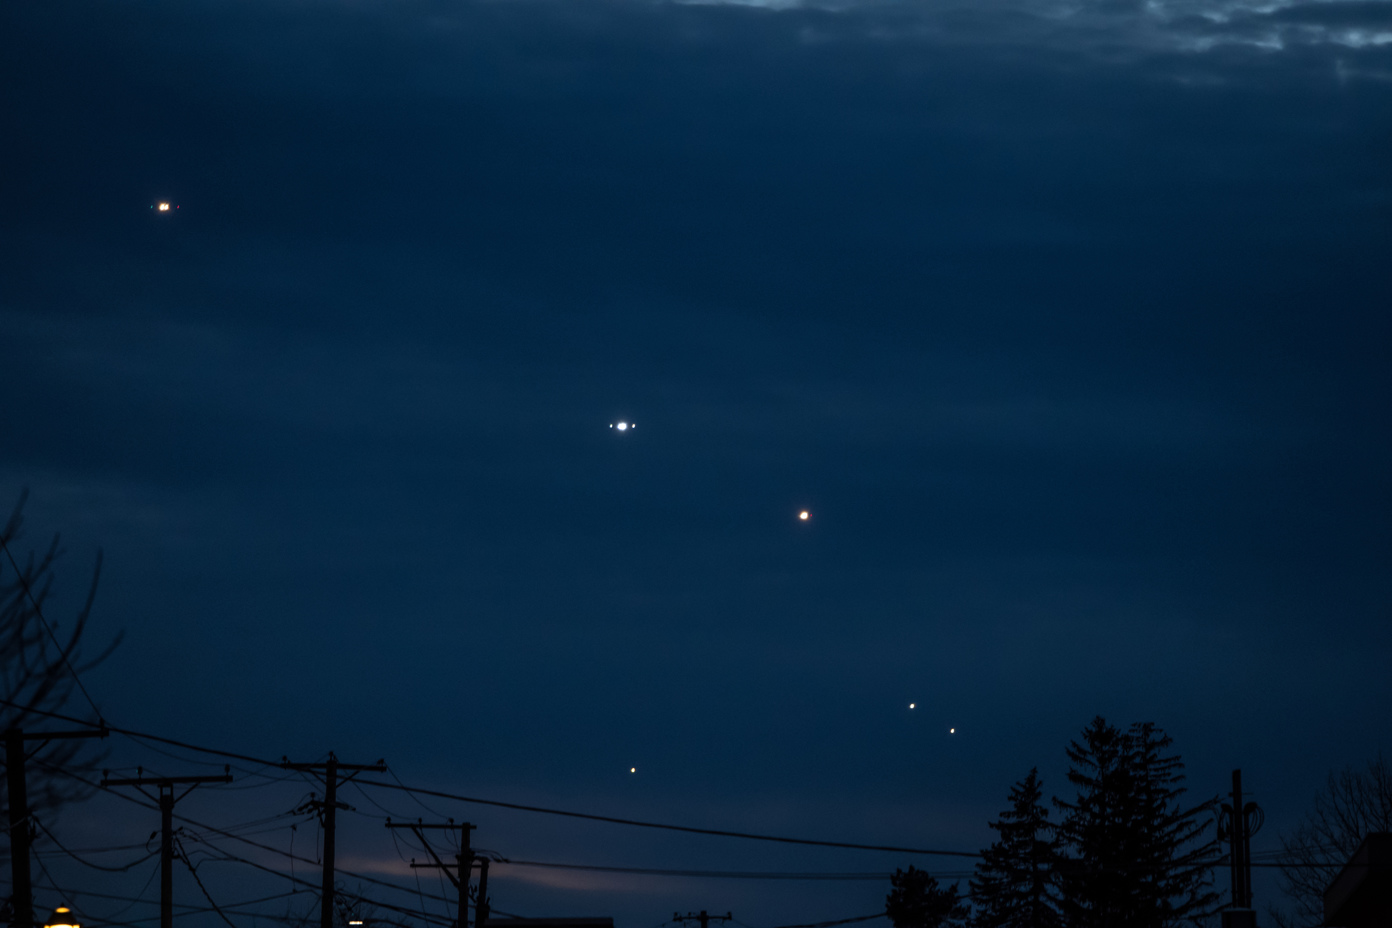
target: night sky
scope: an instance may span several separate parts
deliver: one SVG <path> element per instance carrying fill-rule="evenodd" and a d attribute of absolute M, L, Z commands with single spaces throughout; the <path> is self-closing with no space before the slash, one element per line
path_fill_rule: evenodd
<path fill-rule="evenodd" d="M 99 546 L 106 556 L 90 641 L 126 640 L 84 683 L 110 723 L 263 758 L 385 760 L 403 782 L 466 795 L 702 827 L 973 852 L 986 845 L 1011 784 L 1038 765 L 1047 794 L 1066 795 L 1064 747 L 1092 717 L 1156 723 L 1176 738 L 1196 799 L 1223 792 L 1235 767 L 1268 813 L 1258 852 L 1298 821 L 1327 772 L 1392 747 L 1392 3 L 1378 0 L 972 0 L 739 4 L 614 0 L 47 0 L 0 5 L 0 509 L 31 491 L 19 553 L 66 539 L 52 617 L 70 624 Z M 757 928 L 870 914 L 882 907 L 888 880 L 760 882 L 499 866 L 491 874 L 495 907 L 526 916 L 613 915 L 619 928 L 652 928 L 678 910 L 709 908 Z M 432 810 L 478 823 L 474 844 L 520 860 L 658 868 L 883 873 L 913 863 L 948 875 L 971 862 L 665 834 L 434 800 Z M 421 907 L 381 818 L 434 816 L 402 794 L 348 794 L 340 864 L 411 887 L 380 898 Z M 243 778 L 245 789 L 196 791 L 179 812 L 219 827 L 287 812 L 314 786 Z M 51 823 L 68 848 L 140 844 L 158 816 L 105 795 Z M 216 759 L 112 738 L 107 766 L 180 775 Z M 56 885 L 138 896 L 154 862 L 115 876 L 86 869 L 45 847 Z M 212 862 L 200 874 L 219 903 L 289 889 L 268 873 Z M 90 922 L 152 925 L 155 908 L 90 897 L 76 904 Z M 256 838 L 312 857 L 315 828 Z M 1257 906 L 1278 901 L 1268 870 L 1257 882 Z M 279 869 L 285 860 L 228 843 L 227 849 Z M 263 910 L 313 912 L 307 893 Z M 183 869 L 178 900 L 202 899 Z"/>

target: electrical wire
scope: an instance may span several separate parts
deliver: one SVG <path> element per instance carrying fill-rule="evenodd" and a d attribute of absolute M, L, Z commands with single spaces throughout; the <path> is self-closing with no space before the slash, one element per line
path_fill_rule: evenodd
<path fill-rule="evenodd" d="M 58 852 L 35 850 L 30 851 L 37 855 L 47 854 L 49 856 L 56 856 L 57 852 L 65 855 L 76 854 L 86 854 L 109 853 L 118 851 L 144 848 L 148 849 L 148 842 L 123 845 L 113 845 L 101 847 L 80 848 Z"/>
<path fill-rule="evenodd" d="M 827 921 L 794 925 L 776 926 L 774 928 L 831 928 L 835 926 L 873 920 L 886 917 L 884 911 L 874 914 Z M 730 919 L 745 928 L 754 928 L 736 920 Z"/>
<path fill-rule="evenodd" d="M 206 887 L 199 876 L 197 870 L 182 847 L 182 843 L 176 840 L 181 858 L 186 865 L 195 882 L 212 908 L 230 928 L 237 928 L 212 898 Z"/>
<path fill-rule="evenodd" d="M 158 850 L 150 852 L 143 856 L 123 866 L 111 867 L 93 863 L 64 847 L 51 830 L 31 814 L 30 819 L 39 829 L 43 831 L 64 854 L 79 863 L 96 870 L 113 873 L 123 873 L 144 862 L 159 853 Z"/>
<path fill-rule="evenodd" d="M 887 872 L 790 872 L 672 869 L 612 866 L 517 860 L 495 858 L 494 862 L 507 866 L 514 866 L 675 877 L 752 879 L 763 880 L 851 881 L 888 881 L 892 875 Z M 942 878 L 963 878 L 970 875 L 970 871 L 946 873 L 933 871 L 934 876 Z"/>
<path fill-rule="evenodd" d="M 424 809 L 438 818 L 446 818 L 448 817 L 430 807 L 418 798 L 415 794 L 408 791 L 408 795 L 419 805 Z M 407 789 L 406 785 L 388 764 L 386 771 L 397 783 L 402 789 Z"/>
<path fill-rule="evenodd" d="M 411 787 L 371 780 L 359 780 L 360 785 L 400 790 L 463 802 L 623 825 L 697 834 L 809 846 L 831 847 L 845 849 L 956 857 L 976 859 L 982 856 L 980 852 L 955 851 L 798 838 L 652 822 L 542 807 L 466 796 L 418 787 Z"/>
<path fill-rule="evenodd" d="M 697 834 L 800 845 L 933 856 L 945 856 L 975 859 L 982 857 L 980 852 L 957 851 L 798 838 L 716 829 L 709 829 L 578 812 L 467 796 L 397 783 L 366 780 L 354 780 L 361 785 L 403 791 L 413 796 L 424 795 L 461 802 L 622 825 Z M 107 730 L 130 737 L 139 737 L 214 755 L 268 765 L 274 763 L 260 758 L 199 746 L 176 740 L 108 725 Z M 58 718 L 65 717 L 58 713 L 43 713 Z M 0 700 L 7 705 L 9 700 Z"/>

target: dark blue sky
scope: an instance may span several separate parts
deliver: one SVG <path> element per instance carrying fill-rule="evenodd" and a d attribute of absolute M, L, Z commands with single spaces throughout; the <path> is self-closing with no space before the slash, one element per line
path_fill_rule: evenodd
<path fill-rule="evenodd" d="M 0 12 L 0 504 L 30 487 L 29 545 L 62 530 L 69 548 L 57 613 L 71 615 L 96 546 L 108 557 L 92 634 L 128 639 L 86 683 L 113 723 L 262 756 L 386 758 L 405 781 L 475 795 L 703 826 L 968 850 L 981 847 L 1012 783 L 1039 765 L 1047 792 L 1063 793 L 1064 746 L 1092 716 L 1155 722 L 1174 735 L 1197 794 L 1216 794 L 1239 766 L 1269 814 L 1264 848 L 1300 816 L 1326 772 L 1391 746 L 1392 570 L 1392 3 L 1352 1 L 754 3 L 189 1 L 9 3 Z M 649 928 L 678 908 L 730 909 L 754 927 L 864 914 L 880 906 L 887 886 L 546 876 L 498 869 L 495 904 L 522 915 L 615 914 L 622 928 Z M 515 858 L 658 867 L 879 871 L 909 864 L 903 855 L 789 851 L 437 806 L 482 823 L 476 842 Z M 243 822 L 293 806 L 296 794 L 200 794 L 208 818 Z M 397 859 L 369 822 L 339 852 L 390 870 Z M 65 825 L 116 836 L 126 815 L 100 803 Z M 117 743 L 113 763 L 178 766 Z"/>

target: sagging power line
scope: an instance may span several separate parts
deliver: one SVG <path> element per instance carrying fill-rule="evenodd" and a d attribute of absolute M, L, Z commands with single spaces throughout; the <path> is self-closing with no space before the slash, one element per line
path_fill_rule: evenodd
<path fill-rule="evenodd" d="M 357 779 L 356 784 L 406 793 L 415 796 L 428 796 L 461 802 L 619 825 L 766 842 L 856 850 L 976 859 L 981 856 L 979 852 L 883 845 L 771 835 L 749 832 L 705 828 L 580 812 L 471 796 L 396 783 Z M 199 745 L 108 724 L 106 728 L 113 732 L 129 737 L 150 740 L 214 756 L 239 760 L 264 766 L 297 769 L 285 763 Z M 58 713 L 44 713 L 56 718 L 68 718 Z"/>

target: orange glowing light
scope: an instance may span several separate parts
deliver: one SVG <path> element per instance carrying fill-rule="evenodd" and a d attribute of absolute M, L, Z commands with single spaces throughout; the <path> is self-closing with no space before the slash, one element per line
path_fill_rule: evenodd
<path fill-rule="evenodd" d="M 79 924 L 71 918 L 71 912 L 69 908 L 65 906 L 60 906 L 55 909 L 50 921 L 45 924 L 44 928 L 80 928 Z"/>

